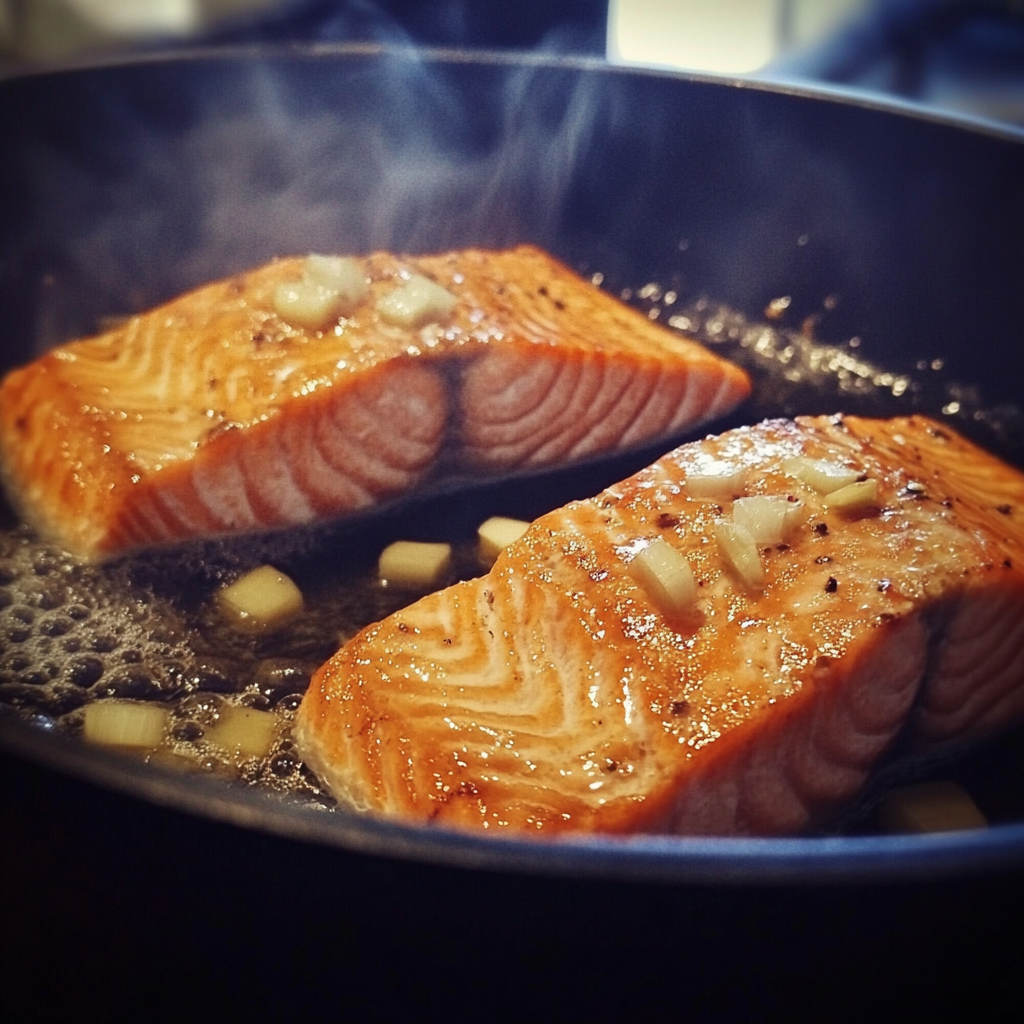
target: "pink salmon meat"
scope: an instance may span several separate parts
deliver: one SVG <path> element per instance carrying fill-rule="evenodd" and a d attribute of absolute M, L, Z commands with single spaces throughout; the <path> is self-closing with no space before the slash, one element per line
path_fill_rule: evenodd
<path fill-rule="evenodd" d="M 63 345 L 7 376 L 0 388 L 0 466 L 14 500 L 41 533 L 93 561 L 133 549 L 202 537 L 259 531 L 337 517 L 401 496 L 444 477 L 496 477 L 567 463 L 681 434 L 734 408 L 751 390 L 745 372 L 596 288 L 535 247 L 522 246 L 506 251 L 467 250 L 408 259 L 381 252 L 357 260 L 363 289 L 352 307 L 311 329 L 291 321 L 276 299 L 280 287 L 301 284 L 309 264 L 302 257 L 288 258 L 198 289 L 96 337 Z M 414 277 L 439 285 L 451 307 L 396 321 L 380 304 Z"/>
<path fill-rule="evenodd" d="M 344 804 L 377 815 L 468 830 L 535 835 L 578 832 L 772 835 L 799 833 L 849 803 L 899 735 L 918 751 L 989 735 L 1024 714 L 1024 475 L 935 422 L 919 417 L 880 421 L 838 416 L 770 421 L 681 446 L 623 483 L 545 515 L 501 554 L 488 574 L 431 594 L 359 633 L 317 672 L 299 711 L 295 733 L 303 758 Z M 676 604 L 633 564 L 653 544 L 665 543 L 689 565 L 695 597 Z"/>

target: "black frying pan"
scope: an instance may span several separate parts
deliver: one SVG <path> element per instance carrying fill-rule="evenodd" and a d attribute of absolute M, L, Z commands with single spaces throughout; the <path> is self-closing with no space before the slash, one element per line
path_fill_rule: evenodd
<path fill-rule="evenodd" d="M 474 56 L 361 47 L 312 47 L 177 55 L 8 79 L 0 84 L 0 309 L 5 370 L 58 341 L 95 330 L 103 317 L 141 310 L 197 284 L 290 252 L 388 249 L 414 251 L 534 241 L 617 292 L 656 281 L 674 290 L 704 336 L 734 352 L 767 380 L 755 346 L 741 344 L 747 325 L 763 324 L 770 300 L 790 297 L 775 337 L 803 327 L 854 361 L 908 382 L 898 400 L 888 382 L 865 390 L 840 358 L 825 386 L 768 389 L 735 420 L 776 413 L 921 409 L 950 422 L 1023 465 L 1019 415 L 1024 339 L 1024 135 L 857 97 L 710 78 L 620 70 L 586 59 Z M 343 862 L 363 877 L 420 878 L 477 891 L 461 869 L 480 867 L 508 874 L 607 879 L 605 895 L 639 883 L 751 885 L 979 877 L 986 870 L 1015 871 L 1024 861 L 1024 822 L 1012 820 L 982 833 L 945 836 L 738 840 L 658 838 L 569 840 L 552 844 L 477 839 L 303 809 L 208 779 L 198 781 L 97 753 L 3 715 L 0 726 L 15 823 L 29 821 L 27 790 L 66 810 L 83 799 L 113 802 L 102 814 L 134 836 L 133 814 L 161 834 L 179 831 L 320 871 Z M 594 491 L 627 468 L 618 463 L 585 468 L 570 487 Z M 142 805 L 58 779 L 43 766 L 143 799 Z M 560 499 L 558 479 L 544 478 L 531 493 Z M 446 866 L 437 876 L 379 857 Z M 241 832 L 188 818 L 181 811 L 252 830 Z M 548 882 L 527 891 L 550 901 Z"/>

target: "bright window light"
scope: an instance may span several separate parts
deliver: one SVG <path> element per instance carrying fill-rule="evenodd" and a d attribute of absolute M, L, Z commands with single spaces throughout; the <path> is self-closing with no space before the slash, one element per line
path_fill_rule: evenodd
<path fill-rule="evenodd" d="M 112 36 L 131 36 L 153 32 L 185 33 L 197 28 L 199 11 L 197 0 L 67 0 L 67 6 L 88 22 Z"/>
<path fill-rule="evenodd" d="M 609 0 L 608 58 L 612 63 L 638 64 L 740 74 L 757 70 L 774 58 L 778 47 L 782 0 Z"/>

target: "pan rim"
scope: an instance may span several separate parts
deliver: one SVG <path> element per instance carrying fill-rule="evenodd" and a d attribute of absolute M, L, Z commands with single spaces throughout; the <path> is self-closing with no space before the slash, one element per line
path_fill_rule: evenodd
<path fill-rule="evenodd" d="M 1024 823 L 999 824 L 973 831 L 910 835 L 797 837 L 613 836 L 569 836 L 552 840 L 483 836 L 442 828 L 424 828 L 366 816 L 341 809 L 326 812 L 219 777 L 183 773 L 55 734 L 13 717 L 0 717 L 0 750 L 60 774 L 172 811 L 291 840 L 366 855 L 446 867 L 546 877 L 577 877 L 612 881 L 735 886 L 849 884 L 928 881 L 1019 867 L 1024 857 Z"/>
<path fill-rule="evenodd" d="M 49 64 L 27 64 L 0 69 L 0 86 L 29 79 L 162 64 L 226 61 L 280 60 L 357 58 L 368 59 L 402 59 L 439 64 L 574 70 L 603 74 L 658 78 L 739 90 L 748 90 L 861 108 L 1024 144 L 1024 127 L 966 112 L 943 109 L 919 102 L 858 87 L 759 73 L 737 75 L 649 66 L 611 63 L 602 57 L 535 51 L 507 51 L 357 42 L 285 42 L 202 46 L 179 46 L 127 52 L 98 52 Z"/>

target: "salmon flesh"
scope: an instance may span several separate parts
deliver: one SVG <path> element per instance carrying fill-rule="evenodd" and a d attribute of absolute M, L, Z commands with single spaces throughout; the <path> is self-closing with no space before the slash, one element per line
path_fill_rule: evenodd
<path fill-rule="evenodd" d="M 505 252 L 471 250 L 407 259 L 380 252 L 357 260 L 361 293 L 344 312 L 313 325 L 281 308 L 279 290 L 302 284 L 309 260 L 291 257 L 194 291 L 97 337 L 66 344 L 7 376 L 0 388 L 0 464 L 15 502 L 43 534 L 85 558 L 101 559 L 127 550 L 195 538 L 266 530 L 333 518 L 403 495 L 425 484 L 451 477 L 495 477 L 570 462 L 675 435 L 729 411 L 750 392 L 744 372 L 599 290 L 535 247 L 523 246 Z M 442 309 L 387 310 L 387 303 L 414 277 L 442 287 Z"/>
<path fill-rule="evenodd" d="M 1024 476 L 937 423 L 918 417 L 881 421 L 839 416 L 767 422 L 684 445 L 617 486 L 543 516 L 499 556 L 490 573 L 428 596 L 355 635 L 314 677 L 297 717 L 296 736 L 302 757 L 344 804 L 374 814 L 489 833 L 631 832 L 764 835 L 798 833 L 849 803 L 896 740 L 923 751 L 993 733 L 1024 714 Z M 663 545 L 692 573 L 693 597 L 677 597 L 639 570 L 642 552 Z"/>

